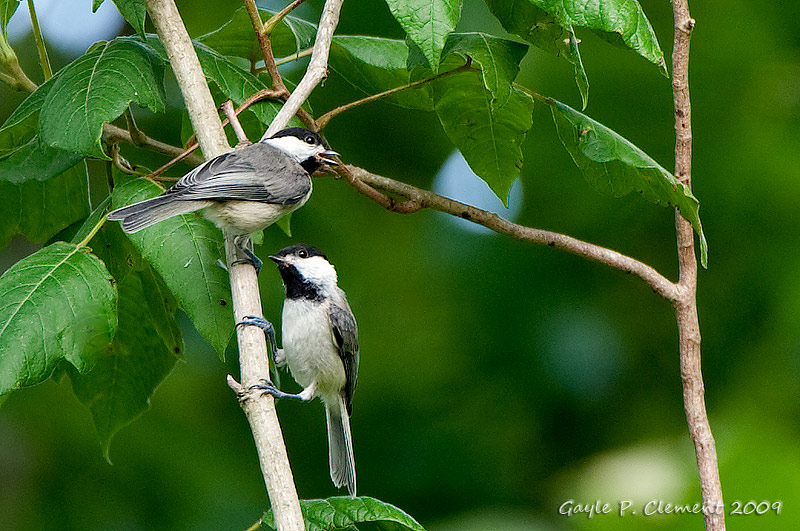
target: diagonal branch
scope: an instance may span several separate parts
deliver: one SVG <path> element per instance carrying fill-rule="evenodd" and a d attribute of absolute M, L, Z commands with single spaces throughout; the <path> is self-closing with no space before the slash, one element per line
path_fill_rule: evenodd
<path fill-rule="evenodd" d="M 338 24 L 339 16 L 343 0 L 326 0 L 319 23 L 312 55 L 307 69 L 302 79 L 274 119 L 262 138 L 268 138 L 286 126 L 290 120 L 298 111 L 314 89 L 327 75 L 327 62 L 333 34 Z"/>
<path fill-rule="evenodd" d="M 524 226 L 511 222 L 495 214 L 392 179 L 373 174 L 364 169 L 352 166 L 345 166 L 339 169 L 339 174 L 360 192 L 374 200 L 389 210 L 404 213 L 413 213 L 425 207 L 456 216 L 484 226 L 494 231 L 525 241 L 549 245 L 637 276 L 643 280 L 657 293 L 669 301 L 676 301 L 680 294 L 678 287 L 651 267 L 637 260 L 615 251 L 562 234 Z M 382 190 L 406 198 L 407 201 L 399 203 L 377 191 Z M 382 195 L 383 199 L 375 196 L 375 193 Z"/>

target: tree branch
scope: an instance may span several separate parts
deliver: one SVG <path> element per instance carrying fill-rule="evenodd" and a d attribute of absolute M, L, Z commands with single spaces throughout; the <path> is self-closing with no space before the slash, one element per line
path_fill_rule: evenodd
<path fill-rule="evenodd" d="M 290 120 L 298 111 L 314 89 L 327 75 L 327 62 L 333 34 L 338 23 L 340 10 L 343 0 L 326 0 L 318 27 L 312 54 L 307 70 L 302 79 L 274 119 L 262 138 L 268 138 L 286 126 Z"/>
<path fill-rule="evenodd" d="M 669 301 L 675 301 L 680 294 L 677 286 L 664 277 L 653 268 L 639 261 L 615 251 L 562 234 L 523 226 L 509 221 L 495 214 L 395 180 L 373 174 L 364 169 L 348 165 L 338 169 L 339 174 L 360 192 L 374 200 L 389 210 L 404 213 L 415 212 L 423 208 L 429 208 L 465 219 L 484 226 L 498 233 L 505 234 L 520 240 L 542 244 L 561 249 L 637 276 L 643 280 L 657 293 Z M 377 199 L 360 185 L 367 186 L 373 190 L 377 189 L 387 191 L 406 198 L 406 202 L 398 203 L 385 196 L 386 200 Z M 391 208 L 399 204 L 401 208 Z"/>
<path fill-rule="evenodd" d="M 255 0 L 244 0 L 244 4 L 249 15 L 264 59 L 265 67 L 269 74 L 272 80 L 272 87 L 282 96 L 288 96 L 289 92 L 285 85 L 279 72 L 278 71 L 271 45 L 271 30 L 267 32 L 260 16 Z"/>
<path fill-rule="evenodd" d="M 697 265 L 694 247 L 694 234 L 690 224 L 676 211 L 676 226 L 679 268 L 679 286 L 681 295 L 674 303 L 679 333 L 680 364 L 685 412 L 691 438 L 694 442 L 703 503 L 708 510 L 704 514 L 706 531 L 723 531 L 725 527 L 723 503 L 715 443 L 708 420 L 704 398 L 704 386 L 701 368 L 701 339 L 696 303 Z M 675 175 L 687 188 L 691 190 L 691 159 L 692 151 L 691 112 L 688 79 L 689 45 L 691 35 L 695 22 L 689 15 L 687 0 L 672 0 L 675 27 L 673 54 L 673 92 L 675 115 L 676 145 L 675 150 Z"/>
<path fill-rule="evenodd" d="M 176 157 L 186 153 L 183 148 L 164 143 L 150 137 L 143 133 L 136 142 L 131 136 L 130 132 L 112 124 L 105 124 L 103 127 L 103 140 L 107 143 L 111 144 L 121 142 L 128 143 L 149 149 L 169 156 Z M 202 164 L 202 158 L 196 155 L 184 157 L 189 164 L 196 165 Z"/>
<path fill-rule="evenodd" d="M 256 327 L 246 326 L 237 329 L 242 386 L 229 377 L 229 385 L 235 389 L 252 430 L 261 467 L 277 526 L 282 531 L 304 531 L 303 519 L 272 397 L 261 393 L 250 393 L 250 386 L 269 374 L 268 358 L 264 333 Z M 148 0 L 148 10 L 169 58 L 185 100 L 190 117 L 200 145 L 206 157 L 215 157 L 230 150 L 200 65 L 188 35 L 173 0 Z M 228 262 L 235 321 L 239 323 L 245 315 L 262 315 L 260 296 L 254 268 L 248 264 L 236 264 L 236 248 L 230 235 L 225 235 L 226 258 Z"/>

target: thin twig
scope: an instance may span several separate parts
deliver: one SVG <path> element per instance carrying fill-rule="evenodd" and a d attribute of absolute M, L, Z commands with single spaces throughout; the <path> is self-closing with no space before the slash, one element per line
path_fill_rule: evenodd
<path fill-rule="evenodd" d="M 264 25 L 264 33 L 271 34 L 275 27 L 290 13 L 306 0 L 295 0 L 283 9 L 277 13 L 272 16 Z"/>
<path fill-rule="evenodd" d="M 340 10 L 343 0 L 326 0 L 319 23 L 311 59 L 305 74 L 302 79 L 275 118 L 262 138 L 268 138 L 286 126 L 291 118 L 300 111 L 303 104 L 317 85 L 327 76 L 327 63 L 333 34 L 338 24 Z"/>
<path fill-rule="evenodd" d="M 348 183 L 389 210 L 403 212 L 403 209 L 390 208 L 385 201 L 365 192 L 358 182 L 365 184 L 372 188 L 387 191 L 405 198 L 410 202 L 404 204 L 411 213 L 423 208 L 433 209 L 480 224 L 494 231 L 525 241 L 542 244 L 561 249 L 637 276 L 643 280 L 657 293 L 669 301 L 675 301 L 679 295 L 678 287 L 671 282 L 652 267 L 618 252 L 562 234 L 524 226 L 511 222 L 495 214 L 392 179 L 376 175 L 360 168 L 348 165 L 336 170 Z"/>
<path fill-rule="evenodd" d="M 274 56 L 271 45 L 271 32 L 265 31 L 265 27 L 260 17 L 258 8 L 254 0 L 244 0 L 244 4 L 249 15 L 263 56 L 266 68 L 272 80 L 272 87 L 282 95 L 288 96 L 289 92 L 284 83 L 280 74 L 277 69 Z"/>
<path fill-rule="evenodd" d="M 696 289 L 697 285 L 697 263 L 694 247 L 694 235 L 691 225 L 676 211 L 675 219 L 678 251 L 680 296 L 674 303 L 679 333 L 680 365 L 683 391 L 684 406 L 690 435 L 694 443 L 701 491 L 703 500 L 706 531 L 723 531 L 725 527 L 722 492 L 715 444 L 707 414 L 704 397 L 704 386 L 701 367 L 701 339 L 697 309 Z M 691 190 L 691 161 L 692 151 L 691 110 L 688 80 L 689 50 L 690 40 L 695 21 L 690 17 L 687 0 L 672 0 L 674 21 L 673 72 L 673 94 L 675 113 L 676 144 L 675 149 L 675 177 Z"/>
<path fill-rule="evenodd" d="M 387 90 L 383 92 L 366 97 L 335 108 L 324 114 L 316 120 L 318 132 L 325 128 L 331 119 L 341 113 L 363 104 L 369 103 L 404 90 L 413 89 L 441 78 L 463 72 L 471 69 L 472 59 L 468 57 L 466 63 L 461 66 L 445 72 L 414 82 Z"/>
<path fill-rule="evenodd" d="M 140 139 L 140 146 L 170 156 L 176 157 L 185 154 L 185 149 L 165 143 L 144 135 Z M 111 144 L 119 142 L 123 142 L 131 144 L 135 144 L 129 131 L 111 124 L 105 124 L 103 127 L 103 138 L 104 142 Z M 202 162 L 202 158 L 195 156 L 188 157 L 188 153 L 182 158 L 186 158 L 189 163 L 196 166 Z"/>
<path fill-rule="evenodd" d="M 226 100 L 221 107 L 227 118 L 228 123 L 230 124 L 235 134 L 240 145 L 246 145 L 251 143 L 247 137 L 239 121 L 231 100 Z"/>

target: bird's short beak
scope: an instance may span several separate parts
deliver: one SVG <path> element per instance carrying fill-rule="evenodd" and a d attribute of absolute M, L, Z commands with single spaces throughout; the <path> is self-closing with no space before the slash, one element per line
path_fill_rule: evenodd
<path fill-rule="evenodd" d="M 337 165 L 341 163 L 330 157 L 338 157 L 339 153 L 332 150 L 327 150 L 320 153 L 316 156 L 319 161 L 332 165 Z"/>
<path fill-rule="evenodd" d="M 286 263 L 286 259 L 287 258 L 276 255 L 272 255 L 268 256 L 268 258 L 273 261 L 280 265 L 281 264 Z"/>

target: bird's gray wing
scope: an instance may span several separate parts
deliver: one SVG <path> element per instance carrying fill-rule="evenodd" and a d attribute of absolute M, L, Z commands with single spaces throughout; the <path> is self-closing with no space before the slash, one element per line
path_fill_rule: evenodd
<path fill-rule="evenodd" d="M 346 377 L 346 384 L 343 391 L 348 414 L 352 412 L 352 397 L 357 384 L 357 377 L 359 361 L 359 353 L 357 325 L 353 314 L 342 291 L 341 297 L 336 297 L 332 302 L 330 313 L 330 318 L 333 336 L 337 346 L 339 355 L 343 363 Z"/>
<path fill-rule="evenodd" d="M 214 158 L 199 166 L 184 176 L 165 193 L 175 195 L 175 199 L 188 200 L 240 200 L 261 201 L 276 204 L 296 204 L 308 194 L 311 184 L 309 175 L 296 161 L 281 151 L 271 146 L 258 143 Z"/>

